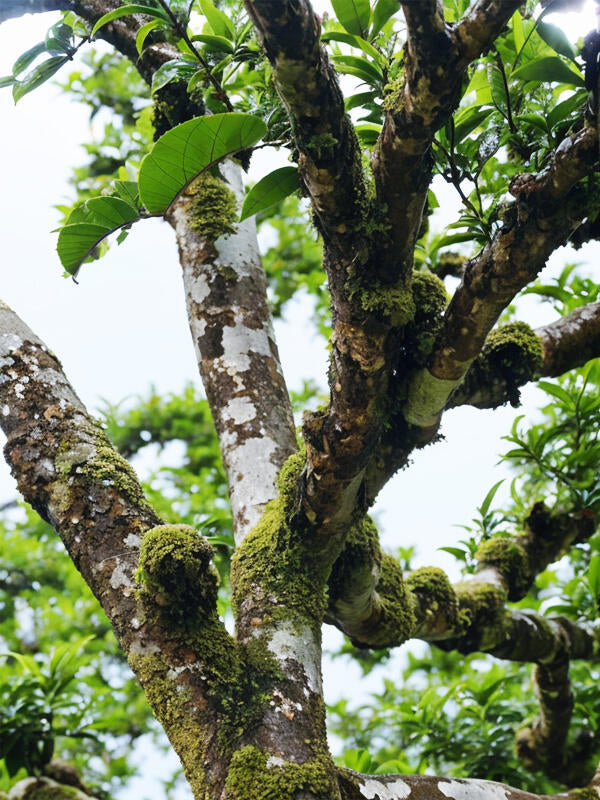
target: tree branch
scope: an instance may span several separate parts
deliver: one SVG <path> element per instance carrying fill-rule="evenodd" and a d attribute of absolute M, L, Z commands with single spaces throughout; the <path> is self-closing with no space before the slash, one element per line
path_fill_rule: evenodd
<path fill-rule="evenodd" d="M 79 571 L 99 600 L 113 626 L 121 646 L 144 689 L 154 711 L 183 762 L 187 777 L 193 786 L 215 787 L 222 779 L 223 761 L 216 757 L 222 692 L 232 690 L 229 681 L 242 681 L 246 668 L 242 668 L 233 641 L 216 616 L 216 579 L 209 566 L 212 548 L 197 532 L 187 526 L 164 526 L 147 503 L 131 466 L 114 450 L 97 422 L 89 416 L 69 384 L 55 356 L 6 305 L 0 303 L 0 409 L 0 423 L 7 437 L 5 455 L 24 497 L 59 534 Z M 193 747 L 189 745 L 190 730 L 198 735 Z M 139 564 L 143 581 L 142 587 L 135 579 Z M 205 757 L 210 763 L 205 772 Z"/>
<path fill-rule="evenodd" d="M 456 26 L 455 30 L 456 36 L 461 45 L 464 59 L 469 62 L 475 59 L 488 49 L 507 23 L 512 15 L 523 4 L 518 0 L 478 0 L 466 13 L 464 17 Z"/>
<path fill-rule="evenodd" d="M 416 374 L 409 389 L 404 415 L 409 423 L 435 431 L 450 395 L 462 380 L 500 314 L 517 293 L 537 275 L 554 249 L 565 243 L 586 213 L 588 197 L 585 189 L 569 193 L 573 186 L 592 169 L 597 159 L 597 134 L 594 128 L 585 128 L 562 142 L 555 152 L 552 164 L 536 178 L 530 174 L 518 176 L 511 185 L 511 192 L 516 198 L 507 213 L 504 224 L 484 250 L 467 264 L 462 283 L 456 291 L 446 312 L 442 332 L 436 343 L 429 367 Z"/>
<path fill-rule="evenodd" d="M 326 242 L 332 244 L 350 263 L 358 250 L 356 243 L 364 234 L 366 196 L 359 144 L 351 122 L 345 113 L 344 102 L 335 71 L 330 64 L 327 54 L 320 44 L 320 23 L 308 0 L 245 0 L 246 7 L 273 67 L 276 87 L 291 118 L 294 142 L 299 152 L 298 166 L 312 200 L 317 222 Z"/>

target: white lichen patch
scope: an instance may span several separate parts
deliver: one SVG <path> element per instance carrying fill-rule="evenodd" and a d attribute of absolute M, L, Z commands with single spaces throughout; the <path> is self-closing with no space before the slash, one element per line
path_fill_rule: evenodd
<path fill-rule="evenodd" d="M 222 409 L 221 414 L 223 421 L 230 421 L 237 425 L 241 425 L 252 420 L 258 415 L 255 407 L 249 397 L 236 397 L 229 401 L 226 406 Z"/>
<path fill-rule="evenodd" d="M 509 793 L 509 789 L 503 785 L 493 782 L 477 780 L 465 781 L 451 781 L 440 781 L 438 787 L 441 793 L 454 800 L 506 800 Z"/>
<path fill-rule="evenodd" d="M 141 545 L 141 537 L 135 534 L 131 533 L 126 536 L 123 541 L 126 546 L 133 548 L 139 548 Z"/>
<path fill-rule="evenodd" d="M 281 666 L 282 672 L 286 674 L 286 661 L 291 660 L 302 666 L 306 679 L 307 688 L 312 692 L 322 694 L 321 659 L 320 647 L 308 625 L 300 626 L 288 621 L 283 621 L 278 623 L 267 646 L 269 650 L 275 657 Z M 295 671 L 293 668 L 289 677 L 294 678 Z"/>
<path fill-rule="evenodd" d="M 224 353 L 217 361 L 223 369 L 228 370 L 232 368 L 240 372 L 244 372 L 250 369 L 251 363 L 250 357 L 252 353 L 265 356 L 272 357 L 268 331 L 263 328 L 258 329 L 249 327 L 246 323 L 242 312 L 236 311 L 234 315 L 234 325 L 225 327 L 222 336 L 222 345 Z"/>
<path fill-rule="evenodd" d="M 236 542 L 238 546 L 252 527 L 259 521 L 266 503 L 276 496 L 275 484 L 278 473 L 277 466 L 272 463 L 271 457 L 277 450 L 276 442 L 268 437 L 247 439 L 240 445 L 236 447 L 236 436 L 228 449 L 223 448 L 224 458 L 230 478 L 230 497 L 234 517 L 238 520 L 243 518 L 245 522 L 236 526 Z"/>
<path fill-rule="evenodd" d="M 286 761 L 282 758 L 277 756 L 270 756 L 268 759 L 266 764 L 267 768 L 277 767 L 281 767 L 285 765 Z"/>
<path fill-rule="evenodd" d="M 189 291 L 190 299 L 201 306 L 203 301 L 210 295 L 211 290 L 206 275 L 202 272 L 201 274 L 195 275 L 193 279 L 189 281 Z"/>
<path fill-rule="evenodd" d="M 134 590 L 134 582 L 130 573 L 126 570 L 126 565 L 118 562 L 110 577 L 110 584 L 113 589 L 117 589 L 124 587 L 123 594 L 127 596 Z"/>
<path fill-rule="evenodd" d="M 359 788 L 362 795 L 369 800 L 398 800 L 409 797 L 411 790 L 410 786 L 400 779 L 395 780 L 391 783 L 384 783 L 375 779 L 368 779 L 361 782 Z"/>

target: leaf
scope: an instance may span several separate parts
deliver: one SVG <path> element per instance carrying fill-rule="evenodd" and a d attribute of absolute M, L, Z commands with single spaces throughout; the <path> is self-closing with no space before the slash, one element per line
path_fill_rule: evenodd
<path fill-rule="evenodd" d="M 157 69 L 152 78 L 151 95 L 172 81 L 177 80 L 189 80 L 198 70 L 198 64 L 178 59 L 174 59 L 164 63 L 162 66 Z"/>
<path fill-rule="evenodd" d="M 395 13 L 399 11 L 399 5 L 397 0 L 377 0 L 373 11 L 373 15 L 371 31 L 371 38 L 374 38 L 381 30 L 387 22 Z"/>
<path fill-rule="evenodd" d="M 457 559 L 461 561 L 466 561 L 467 551 L 459 548 L 451 547 L 440 547 L 439 550 L 446 552 L 453 556 Z"/>
<path fill-rule="evenodd" d="M 335 55 L 331 58 L 339 72 L 352 75 L 361 79 L 370 85 L 376 86 L 380 86 L 383 80 L 383 74 L 380 68 L 375 64 L 359 57 L 348 55 Z"/>
<path fill-rule="evenodd" d="M 335 41 L 345 43 L 356 49 L 361 49 L 364 53 L 372 58 L 382 67 L 387 66 L 387 58 L 367 41 L 361 37 L 346 33 L 336 32 L 328 32 L 321 35 L 321 40 L 325 42 Z"/>
<path fill-rule="evenodd" d="M 139 195 L 137 182 L 133 181 L 117 180 L 114 183 L 115 192 L 121 199 L 133 206 L 137 206 L 139 201 Z"/>
<path fill-rule="evenodd" d="M 374 101 L 378 97 L 378 93 L 374 91 L 365 91 L 367 92 L 362 92 L 345 99 L 345 110 L 349 111 L 354 108 L 363 106 Z"/>
<path fill-rule="evenodd" d="M 213 52 L 219 52 L 234 53 L 235 49 L 231 41 L 223 36 L 215 35 L 198 34 L 193 36 L 191 40 L 201 42 L 207 49 Z"/>
<path fill-rule="evenodd" d="M 558 57 L 543 57 L 529 62 L 518 68 L 512 73 L 512 77 L 527 81 L 555 82 L 578 86 L 585 86 L 585 82 L 583 77 L 579 71 L 576 71 Z"/>
<path fill-rule="evenodd" d="M 574 61 L 576 56 L 576 51 L 562 29 L 550 23 L 543 21 L 538 21 L 537 26 L 537 31 L 540 37 L 556 52 Z"/>
<path fill-rule="evenodd" d="M 149 213 L 163 214 L 180 192 L 201 172 L 227 156 L 254 145 L 266 133 L 266 125 L 261 119 L 247 114 L 235 113 L 226 113 L 192 119 L 175 127 L 166 133 L 158 140 L 149 154 L 143 159 L 140 169 L 138 183 L 141 201 Z"/>
<path fill-rule="evenodd" d="M 361 144 L 362 145 L 368 147 L 374 145 L 379 137 L 381 130 L 381 125 L 373 123 L 365 123 L 367 124 L 355 125 L 355 131 Z"/>
<path fill-rule="evenodd" d="M 344 29 L 349 33 L 366 38 L 370 20 L 371 12 L 369 0 L 332 0 L 332 5 L 338 20 Z"/>
<path fill-rule="evenodd" d="M 475 107 L 470 107 L 455 117 L 455 126 L 454 133 L 455 143 L 460 142 L 476 129 L 488 117 L 493 113 L 493 108 L 482 109 Z"/>
<path fill-rule="evenodd" d="M 65 225 L 60 229 L 57 246 L 57 251 L 62 265 L 69 274 L 75 275 L 83 262 L 101 241 L 115 231 L 138 220 L 140 215 L 136 207 L 117 197 L 98 197 L 89 200 L 74 209 L 69 216 Z"/>
<path fill-rule="evenodd" d="M 45 42 L 40 42 L 21 55 L 14 63 L 12 69 L 12 74 L 16 77 L 28 67 L 35 59 L 35 58 L 46 50 Z"/>
<path fill-rule="evenodd" d="M 482 517 L 486 515 L 493 500 L 493 499 L 499 488 L 504 481 L 504 478 L 495 484 L 489 491 L 487 494 L 478 510 Z"/>
<path fill-rule="evenodd" d="M 587 573 L 587 579 L 593 595 L 596 599 L 600 594 L 600 554 L 596 553 L 591 557 Z"/>
<path fill-rule="evenodd" d="M 53 26 L 49 29 L 45 38 L 45 48 L 48 52 L 72 54 L 74 51 L 72 44 L 72 39 L 73 33 L 72 28 L 61 21 Z"/>
<path fill-rule="evenodd" d="M 99 29 L 108 23 L 116 19 L 133 14 L 144 14 L 165 21 L 170 25 L 171 21 L 167 13 L 162 9 L 150 6 L 139 4 L 126 4 L 102 16 L 95 24 L 89 37 L 93 38 Z"/>
<path fill-rule="evenodd" d="M 214 33 L 218 36 L 222 36 L 231 40 L 235 40 L 235 27 L 227 15 L 215 7 L 211 0 L 200 0 L 200 6 L 202 11 Z"/>
<path fill-rule="evenodd" d="M 244 201 L 240 218 L 240 222 L 285 198 L 300 187 L 297 167 L 286 166 L 271 172 L 256 183 L 248 193 Z"/>
<path fill-rule="evenodd" d="M 10 76 L 4 76 L 0 77 L 0 88 L 3 88 L 12 85 L 16 82 L 16 79 L 12 75 Z"/>
<path fill-rule="evenodd" d="M 139 55 L 141 54 L 147 37 L 150 33 L 158 27 L 162 27 L 162 20 L 158 19 L 153 19 L 140 27 L 136 36 L 136 49 Z"/>
<path fill-rule="evenodd" d="M 25 95 L 41 85 L 49 79 L 66 63 L 70 60 L 68 56 L 54 56 L 44 61 L 37 66 L 26 75 L 23 80 L 16 82 L 13 86 L 13 98 L 15 103 Z"/>

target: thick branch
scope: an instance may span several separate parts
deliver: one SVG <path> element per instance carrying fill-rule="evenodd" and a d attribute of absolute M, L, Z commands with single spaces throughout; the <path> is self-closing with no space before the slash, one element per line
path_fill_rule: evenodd
<path fill-rule="evenodd" d="M 465 60 L 472 61 L 488 49 L 507 23 L 512 15 L 523 4 L 518 0 L 478 0 L 468 11 L 455 29 L 457 38 L 460 42 Z"/>
<path fill-rule="evenodd" d="M 276 86 L 291 118 L 295 146 L 299 152 L 299 169 L 312 200 L 317 219 L 325 240 L 332 244 L 351 262 L 363 228 L 365 209 L 365 192 L 360 150 L 352 123 L 345 113 L 343 96 L 336 75 L 320 42 L 320 23 L 308 0 L 246 0 L 245 4 L 273 67 Z"/>
<path fill-rule="evenodd" d="M 50 11 L 63 10 L 71 10 L 73 3 L 69 0 L 4 0 L 0 9 L 0 23 L 12 18 L 16 18 L 29 13 L 42 13 Z"/>
<path fill-rule="evenodd" d="M 212 547 L 188 526 L 164 526 L 145 500 L 140 486 L 129 464 L 114 450 L 97 422 L 89 416 L 70 386 L 56 358 L 7 306 L 0 304 L 0 423 L 7 437 L 5 455 L 24 497 L 59 533 L 73 561 L 100 602 L 114 628 L 120 644 L 183 763 L 188 778 L 200 797 L 200 787 L 217 785 L 222 779 L 223 764 L 217 756 L 218 720 L 227 680 L 244 682 L 234 644 L 216 616 L 216 579 L 208 568 Z M 135 573 L 140 563 L 145 589 L 138 595 Z M 190 747 L 189 731 L 195 731 L 196 742 Z M 211 765 L 205 770 L 205 758 Z"/>
<path fill-rule="evenodd" d="M 530 174 L 520 175 L 510 186 L 515 199 L 499 231 L 481 253 L 468 263 L 462 283 L 456 291 L 446 313 L 443 331 L 436 344 L 430 367 L 417 373 L 410 388 L 403 415 L 412 424 L 434 431 L 450 395 L 463 378 L 469 367 L 482 348 L 486 338 L 501 313 L 514 296 L 532 280 L 544 266 L 549 255 L 559 246 L 565 243 L 586 213 L 587 196 L 585 192 L 569 194 L 572 187 L 592 169 L 597 159 L 597 135 L 595 129 L 586 128 L 563 141 L 557 150 L 551 166 L 537 177 Z"/>
<path fill-rule="evenodd" d="M 595 302 L 577 308 L 565 317 L 531 332 L 530 337 L 535 336 L 541 347 L 537 363 L 530 358 L 532 339 L 527 337 L 508 339 L 499 361 L 497 348 L 488 347 L 489 336 L 482 351 L 470 367 L 463 381 L 453 393 L 446 407 L 451 408 L 463 405 L 470 405 L 480 408 L 494 408 L 507 402 L 518 400 L 518 388 L 530 380 L 542 377 L 555 377 L 584 364 L 590 359 L 600 356 L 600 302 Z"/>

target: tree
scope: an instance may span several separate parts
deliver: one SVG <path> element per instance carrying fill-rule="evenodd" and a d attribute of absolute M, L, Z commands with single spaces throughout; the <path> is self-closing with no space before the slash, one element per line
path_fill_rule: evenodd
<path fill-rule="evenodd" d="M 17 100 L 53 75 L 97 34 L 134 65 L 151 89 L 155 145 L 133 176 L 120 158 L 97 167 L 105 153 L 93 151 L 96 181 L 65 214 L 57 249 L 67 273 L 76 278 L 87 261 L 103 254 L 107 235 L 120 230 L 119 239 L 147 216 L 163 216 L 177 234 L 189 323 L 229 485 L 235 547 L 229 572 L 226 551 L 217 562 L 230 593 L 236 633 L 229 633 L 220 617 L 213 544 L 191 526 L 173 522 L 156 493 L 151 504 L 124 455 L 133 455 L 142 430 L 161 441 L 164 420 L 185 420 L 190 472 L 217 469 L 215 455 L 191 447 L 207 424 L 206 408 L 193 396 L 153 417 L 151 402 L 112 437 L 87 413 L 51 352 L 6 305 L 0 306 L 0 421 L 7 438 L 5 453 L 24 498 L 59 534 L 74 563 L 104 609 L 126 658 L 180 759 L 194 797 L 233 800 L 498 796 L 504 785 L 403 774 L 361 774 L 335 765 L 327 747 L 321 679 L 321 630 L 324 620 L 343 631 L 363 658 L 415 637 L 461 654 L 488 653 L 506 660 L 534 664 L 539 716 L 517 734 L 517 750 L 523 765 L 571 788 L 566 797 L 596 796 L 598 748 L 593 735 L 568 736 L 572 718 L 582 722 L 568 678 L 571 660 L 596 661 L 599 635 L 590 623 L 600 586 L 597 547 L 598 365 L 584 365 L 600 351 L 598 287 L 567 268 L 553 284 L 534 283 L 551 254 L 568 241 L 578 246 L 597 237 L 597 49 L 591 36 L 579 56 L 562 32 L 519 0 L 421 0 L 414 2 L 335 0 L 336 18 L 322 23 L 307 0 L 248 0 L 240 4 L 154 0 L 123 6 L 114 0 L 8 0 L 0 11 L 0 21 L 28 12 L 63 10 L 64 19 L 3 78 Z M 479 528 L 455 554 L 465 562 L 466 578 L 455 585 L 436 567 L 404 573 L 399 560 L 382 551 L 368 510 L 381 488 L 417 449 L 436 443 L 443 411 L 466 403 L 487 409 L 519 401 L 519 388 L 530 381 L 565 375 L 561 381 L 540 383 L 552 400 L 544 421 L 525 432 L 516 422 L 507 456 L 522 470 L 510 516 L 494 515 L 492 489 L 480 508 Z M 278 356 L 253 216 L 279 204 L 282 258 L 302 244 L 287 227 L 296 188 L 309 200 L 331 301 L 329 399 L 304 415 L 299 445 Z M 134 101 L 145 93 L 132 68 L 119 61 L 120 90 L 102 100 L 102 77 L 78 90 L 92 104 L 109 105 L 122 116 L 122 127 L 104 134 L 126 142 L 130 160 L 140 161 L 149 125 Z M 538 578 L 565 552 L 586 572 L 593 597 L 572 583 L 561 615 L 544 616 Z M 241 175 L 261 142 L 288 147 L 295 165 L 268 175 L 244 196 Z M 438 204 L 430 186 L 435 172 L 455 187 L 463 203 L 461 218 L 440 235 L 428 231 L 428 218 Z M 531 291 L 553 299 L 562 317 L 535 330 L 510 314 L 518 294 Z M 14 750 L 4 728 L 4 759 L 39 773 L 51 757 L 53 706 L 35 748 Z M 293 277 L 268 269 L 278 308 L 298 284 L 318 284 L 314 259 Z M 65 649 L 48 666 L 55 687 L 71 681 L 74 650 Z M 48 687 L 32 662 L 20 657 L 29 672 L 27 699 Z M 411 752 L 410 730 L 438 722 L 424 713 L 405 717 L 404 742 Z M 369 86 L 343 101 L 340 72 Z M 481 706 L 505 689 L 502 677 L 480 687 Z M 454 679 L 462 663 L 444 653 L 437 662 Z M 440 712 L 435 676 L 426 702 Z M 219 548 L 218 519 L 204 526 Z M 443 278 L 460 277 L 449 300 Z M 468 242 L 470 258 L 447 249 Z M 355 108 L 367 115 L 355 123 L 347 113 Z M 351 735 L 350 716 L 339 727 Z"/>

